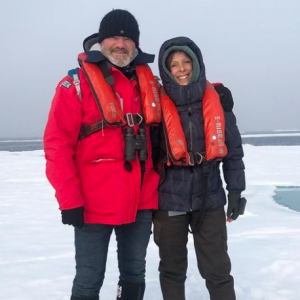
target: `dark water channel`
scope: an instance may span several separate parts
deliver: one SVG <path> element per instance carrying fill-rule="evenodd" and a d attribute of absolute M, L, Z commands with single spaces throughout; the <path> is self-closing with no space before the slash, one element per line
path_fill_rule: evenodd
<path fill-rule="evenodd" d="M 275 191 L 275 196 L 273 197 L 275 201 L 279 204 L 287 207 L 293 210 L 300 212 L 300 187 L 298 186 L 285 186 L 287 187 L 282 186 L 278 186 Z"/>

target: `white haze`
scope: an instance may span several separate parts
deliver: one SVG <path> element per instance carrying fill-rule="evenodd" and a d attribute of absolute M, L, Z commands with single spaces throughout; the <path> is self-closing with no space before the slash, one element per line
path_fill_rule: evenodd
<path fill-rule="evenodd" d="M 300 103 L 298 87 L 300 64 L 300 0 L 254 0 L 250 1 L 230 0 L 189 0 L 185 1 L 171 0 L 158 1 L 118 0 L 104 1 L 88 0 L 52 0 L 48 1 L 24 0 L 1 1 L 0 18 L 1 56 L 0 105 L 0 138 L 29 138 L 42 136 L 51 102 L 58 81 L 66 75 L 68 70 L 77 67 L 77 54 L 82 51 L 82 41 L 89 35 L 98 31 L 100 21 L 105 14 L 114 8 L 127 9 L 135 15 L 139 23 L 141 32 L 140 45 L 143 50 L 157 55 L 161 44 L 167 39 L 177 36 L 188 36 L 198 44 L 203 53 L 208 79 L 213 82 L 222 82 L 231 89 L 235 100 L 235 112 L 238 118 L 238 125 L 242 131 L 288 129 L 300 129 L 299 115 Z M 158 74 L 157 59 L 152 66 L 154 73 Z"/>

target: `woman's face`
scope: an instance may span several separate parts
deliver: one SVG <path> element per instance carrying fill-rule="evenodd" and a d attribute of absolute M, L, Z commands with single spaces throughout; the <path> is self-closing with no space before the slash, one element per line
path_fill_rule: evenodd
<path fill-rule="evenodd" d="M 181 51 L 178 51 L 173 54 L 169 66 L 170 71 L 174 78 L 176 82 L 180 85 L 188 85 L 189 82 L 192 75 L 193 69 L 192 61 L 185 53 Z"/>

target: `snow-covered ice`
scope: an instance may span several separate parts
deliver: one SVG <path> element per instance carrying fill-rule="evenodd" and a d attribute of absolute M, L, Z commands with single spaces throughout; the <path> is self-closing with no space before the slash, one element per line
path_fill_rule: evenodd
<path fill-rule="evenodd" d="M 57 203 L 54 197 L 54 192 L 44 175 L 45 162 L 42 150 L 27 152 L 0 152 L 0 288 L 0 300 L 68 300 L 74 275 L 74 260 L 73 231 L 72 227 L 62 225 Z M 235 279 L 237 299 L 242 300 L 298 300 L 300 296 L 300 213 L 289 209 L 276 203 L 272 200 L 276 186 L 300 186 L 300 146 L 260 147 L 244 145 L 247 183 L 247 189 L 243 195 L 248 199 L 245 215 L 228 225 L 229 251 L 232 262 L 232 273 Z M 203 280 L 198 273 L 191 235 L 190 234 L 189 247 L 189 267 L 186 288 L 187 300 L 208 300 L 209 296 Z M 145 300 L 162 300 L 158 278 L 158 249 L 151 238 L 147 256 L 147 284 Z M 116 286 L 118 279 L 115 238 L 112 237 L 108 256 L 106 277 L 100 296 L 104 300 L 116 300 Z"/>

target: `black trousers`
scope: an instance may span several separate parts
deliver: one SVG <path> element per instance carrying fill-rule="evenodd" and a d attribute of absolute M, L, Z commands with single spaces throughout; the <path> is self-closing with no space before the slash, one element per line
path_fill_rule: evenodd
<path fill-rule="evenodd" d="M 188 241 L 189 227 L 195 225 L 199 212 L 194 212 L 176 216 L 169 216 L 167 211 L 159 210 L 154 213 L 154 239 L 159 248 L 160 262 L 159 267 L 161 288 L 164 300 L 185 300 L 185 284 L 188 261 L 187 244 Z M 233 278 L 230 274 L 231 268 L 231 263 L 227 251 L 227 240 L 226 219 L 223 207 L 205 212 L 200 226 L 197 231 L 193 233 L 194 243 L 199 272 L 205 280 L 210 296 L 210 300 L 235 300 L 234 284 Z"/>

